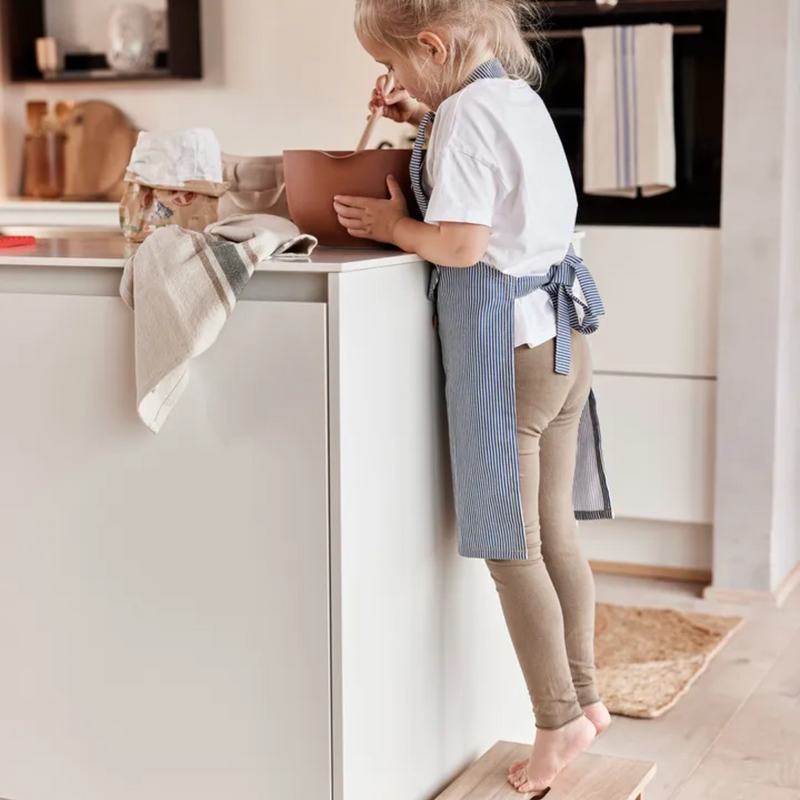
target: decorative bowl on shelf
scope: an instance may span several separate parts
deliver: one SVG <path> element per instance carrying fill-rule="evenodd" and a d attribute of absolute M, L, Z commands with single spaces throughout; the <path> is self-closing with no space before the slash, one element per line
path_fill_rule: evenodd
<path fill-rule="evenodd" d="M 386 178 L 391 174 L 397 179 L 405 195 L 412 213 L 416 213 L 416 204 L 411 186 L 409 171 L 412 149 L 382 149 L 357 152 L 328 152 L 316 150 L 292 150 L 283 152 L 288 209 L 291 219 L 303 232 L 315 236 L 322 246 L 346 248 L 375 248 L 376 242 L 353 237 L 340 225 L 333 207 L 333 198 L 337 195 L 346 195 L 389 199 Z"/>
<path fill-rule="evenodd" d="M 128 4 L 116 7 L 112 13 L 109 23 L 109 45 L 106 57 L 110 68 L 116 73 L 128 75 L 142 74 L 154 70 L 156 59 L 156 41 L 158 33 L 156 17 L 152 11 L 146 7 L 138 4 Z"/>

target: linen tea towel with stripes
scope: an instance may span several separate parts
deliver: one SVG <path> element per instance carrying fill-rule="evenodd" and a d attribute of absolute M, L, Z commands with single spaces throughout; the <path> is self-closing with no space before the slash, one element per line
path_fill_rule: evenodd
<path fill-rule="evenodd" d="M 676 153 L 673 84 L 673 25 L 650 24 L 640 26 L 587 28 L 583 30 L 586 59 L 583 186 L 585 194 L 635 198 L 640 192 L 645 198 L 674 190 L 676 183 Z"/>
<path fill-rule="evenodd" d="M 317 246 L 316 238 L 302 235 L 296 227 L 285 219 L 263 215 L 233 217 L 211 226 L 203 233 L 187 231 L 176 226 L 165 227 L 152 233 L 125 264 L 120 289 L 122 300 L 134 311 L 137 408 L 140 417 L 152 432 L 158 433 L 187 386 L 191 360 L 207 350 L 216 340 L 259 262 L 275 257 L 306 257 Z"/>

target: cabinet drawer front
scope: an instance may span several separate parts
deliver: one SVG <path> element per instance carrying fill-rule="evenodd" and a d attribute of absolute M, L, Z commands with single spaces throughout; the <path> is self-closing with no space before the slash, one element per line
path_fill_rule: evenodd
<path fill-rule="evenodd" d="M 600 371 L 658 375 L 716 377 L 717 359 L 718 294 L 720 259 L 720 237 L 717 229 L 589 228 L 583 245 L 584 259 L 595 277 L 607 311 L 593 340 L 595 368 Z"/>
<path fill-rule="evenodd" d="M 0 567 L 0 637 L 7 655 L 0 662 L 0 797 L 81 800 L 312 798 L 330 800 L 331 704 L 329 639 L 327 313 L 323 304 L 240 302 L 215 345 L 192 365 L 191 383 L 161 433 L 154 437 L 135 416 L 134 318 L 118 298 L 0 294 L 0 373 L 12 378 L 14 390 L 0 394 L 0 504 L 4 512 Z M 300 794 L 296 764 L 306 767 Z M 15 345 L 22 338 L 36 356 Z"/>
<path fill-rule="evenodd" d="M 714 430 L 716 385 L 714 381 L 599 375 L 595 379 L 612 499 L 617 517 L 709 524 L 713 520 Z"/>

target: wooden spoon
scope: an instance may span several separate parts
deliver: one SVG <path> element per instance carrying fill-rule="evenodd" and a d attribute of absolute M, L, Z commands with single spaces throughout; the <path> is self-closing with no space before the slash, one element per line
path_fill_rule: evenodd
<path fill-rule="evenodd" d="M 363 134 L 358 144 L 355 152 L 361 152 L 365 150 L 373 134 L 376 125 L 383 115 L 385 107 L 381 106 L 374 110 L 370 117 Z M 384 90 L 384 95 L 390 94 L 394 87 L 394 77 L 393 73 L 388 73 Z"/>
<path fill-rule="evenodd" d="M 48 112 L 48 103 L 45 101 L 28 101 L 26 105 L 27 131 L 28 134 L 35 135 L 42 132 L 42 123 Z"/>
<path fill-rule="evenodd" d="M 74 101 L 58 101 L 55 108 L 55 112 L 61 126 L 62 131 L 65 128 L 73 109 L 75 105 Z"/>

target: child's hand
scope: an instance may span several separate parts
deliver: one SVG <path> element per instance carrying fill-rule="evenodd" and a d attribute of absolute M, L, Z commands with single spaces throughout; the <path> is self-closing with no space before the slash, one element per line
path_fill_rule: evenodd
<path fill-rule="evenodd" d="M 388 93 L 386 91 L 388 76 L 384 75 L 379 78 L 373 91 L 369 107 L 370 114 L 374 113 L 377 109 L 382 108 L 385 117 L 399 123 L 418 123 L 427 111 L 421 103 L 412 97 L 403 87 L 396 84 Z"/>
<path fill-rule="evenodd" d="M 344 196 L 334 197 L 334 206 L 340 223 L 352 236 L 392 244 L 395 227 L 400 220 L 409 217 L 408 207 L 400 186 L 393 176 L 387 176 L 387 184 L 391 198 L 390 200 Z"/>

